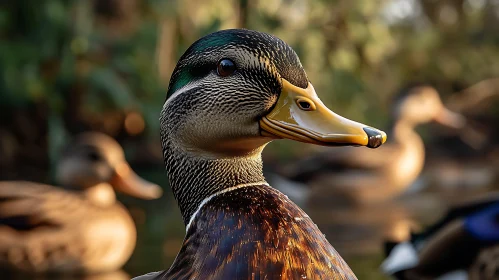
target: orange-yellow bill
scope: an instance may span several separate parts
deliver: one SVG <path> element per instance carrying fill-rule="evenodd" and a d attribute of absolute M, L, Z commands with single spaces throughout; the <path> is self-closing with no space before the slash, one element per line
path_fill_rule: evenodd
<path fill-rule="evenodd" d="M 303 142 L 329 146 L 356 145 L 366 146 L 372 148 L 377 148 L 386 141 L 387 136 L 385 132 L 345 118 L 333 112 L 326 107 L 318 97 L 313 87 L 310 83 L 306 89 L 300 88 L 295 86 L 283 79 L 283 88 L 276 105 L 273 110 L 260 121 L 261 133 L 266 136 L 285 138 Z"/>

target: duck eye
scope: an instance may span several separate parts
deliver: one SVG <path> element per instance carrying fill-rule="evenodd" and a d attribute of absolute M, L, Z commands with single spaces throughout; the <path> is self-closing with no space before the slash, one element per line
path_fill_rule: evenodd
<path fill-rule="evenodd" d="M 217 72 L 219 76 L 225 77 L 231 75 L 236 70 L 236 66 L 234 62 L 229 59 L 223 59 L 219 61 L 217 67 Z"/>
<path fill-rule="evenodd" d="M 87 153 L 87 157 L 90 161 L 95 162 L 100 160 L 101 158 L 101 157 L 98 153 L 94 151 L 91 151 Z"/>

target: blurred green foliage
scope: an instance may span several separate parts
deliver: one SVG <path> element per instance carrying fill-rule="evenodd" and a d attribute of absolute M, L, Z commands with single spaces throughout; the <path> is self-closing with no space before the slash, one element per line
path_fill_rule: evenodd
<path fill-rule="evenodd" d="M 25 0 L 0 2 L 0 100 L 2 111 L 31 109 L 33 105 L 42 105 L 43 124 L 47 126 L 44 137 L 48 137 L 49 151 L 54 151 L 65 139 L 64 135 L 88 129 L 100 130 L 117 137 L 128 137 L 124 121 L 129 112 L 139 112 L 145 122 L 144 134 L 156 142 L 158 131 L 158 114 L 162 105 L 169 77 L 177 59 L 194 40 L 210 32 L 221 29 L 243 27 L 272 33 L 289 43 L 297 51 L 308 74 L 322 98 L 336 111 L 353 119 L 384 127 L 388 116 L 390 95 L 400 87 L 412 81 L 432 82 L 444 95 L 484 79 L 499 76 L 499 64 L 491 62 L 499 60 L 499 3 L 492 0 L 461 0 L 433 1 L 429 0 L 341 1 L 267 0 L 263 1 L 197 0 L 174 1 L 170 0 L 125 1 L 109 0 L 92 1 L 80 0 Z M 285 155 L 289 149 L 283 148 L 281 152 Z M 2 125 L 3 130 L 9 130 L 8 125 Z"/>

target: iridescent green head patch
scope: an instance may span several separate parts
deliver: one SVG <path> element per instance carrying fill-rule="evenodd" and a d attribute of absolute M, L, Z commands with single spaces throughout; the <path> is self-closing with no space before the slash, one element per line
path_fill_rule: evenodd
<path fill-rule="evenodd" d="M 304 88 L 308 86 L 308 80 L 297 55 L 285 42 L 271 35 L 255 31 L 242 29 L 231 29 L 216 32 L 203 37 L 191 45 L 181 57 L 173 73 L 171 78 L 167 95 L 167 99 L 178 90 L 190 83 L 202 78 L 207 75 L 212 71 L 216 69 L 216 65 L 220 57 L 219 51 L 227 48 L 244 50 L 258 57 L 264 57 L 271 61 L 273 67 L 279 72 L 280 76 L 295 85 Z"/>

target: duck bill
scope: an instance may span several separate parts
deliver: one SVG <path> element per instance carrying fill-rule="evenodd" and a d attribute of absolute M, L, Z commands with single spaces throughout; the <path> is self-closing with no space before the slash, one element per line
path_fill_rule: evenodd
<path fill-rule="evenodd" d="M 154 199 L 159 198 L 162 194 L 162 190 L 159 186 L 155 184 L 145 180 L 137 175 L 125 161 L 116 167 L 114 176 L 111 181 L 111 183 L 115 189 L 131 196 L 137 197 L 143 199 Z"/>
<path fill-rule="evenodd" d="M 444 107 L 443 106 L 441 110 L 439 113 L 435 118 L 434 120 L 438 123 L 442 125 L 457 129 L 463 128 L 466 124 L 466 120 L 465 117 L 460 114 L 456 113 L 453 112 Z"/>
<path fill-rule="evenodd" d="M 264 136 L 278 138 L 285 138 L 308 143 L 329 146 L 366 146 L 370 148 L 376 148 L 385 142 L 387 137 L 385 133 L 379 130 L 345 118 L 333 112 L 326 107 L 318 97 L 313 87 L 310 83 L 306 89 L 300 88 L 295 86 L 283 79 L 283 88 L 278 100 L 273 110 L 267 115 L 263 117 L 260 121 L 261 134 Z"/>

